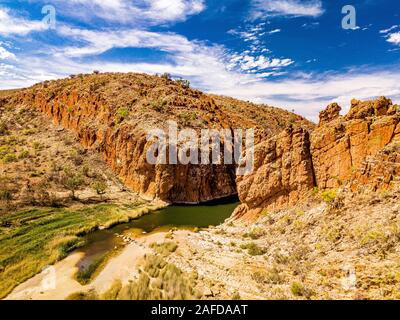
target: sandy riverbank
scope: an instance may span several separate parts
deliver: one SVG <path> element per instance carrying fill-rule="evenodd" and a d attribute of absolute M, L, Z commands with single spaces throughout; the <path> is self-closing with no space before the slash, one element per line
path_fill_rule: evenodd
<path fill-rule="evenodd" d="M 138 243 L 133 243 L 126 246 L 120 254 L 110 259 L 105 267 L 91 283 L 87 285 L 81 285 L 74 277 L 78 269 L 77 264 L 83 257 L 83 253 L 79 252 L 73 253 L 66 258 L 28 280 L 17 287 L 7 296 L 5 300 L 64 300 L 71 294 L 92 289 L 99 293 L 106 291 L 116 280 L 121 280 L 122 283 L 126 283 L 130 280 L 134 280 L 137 276 L 137 264 L 144 255 L 152 253 L 149 244 L 153 242 L 159 242 L 164 240 L 165 233 L 155 233 L 138 239 Z"/>

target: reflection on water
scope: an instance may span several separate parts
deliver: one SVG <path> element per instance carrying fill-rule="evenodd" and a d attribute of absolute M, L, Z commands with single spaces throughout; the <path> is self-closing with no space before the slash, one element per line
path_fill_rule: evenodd
<path fill-rule="evenodd" d="M 170 206 L 147 215 L 143 216 L 128 223 L 118 225 L 106 230 L 99 230 L 85 236 L 86 245 L 78 250 L 86 255 L 79 264 L 79 268 L 85 268 L 94 261 L 103 257 L 111 251 L 123 245 L 122 239 L 118 238 L 115 234 L 129 233 L 136 236 L 146 233 L 154 232 L 167 231 L 174 227 L 181 229 L 205 228 L 210 226 L 215 226 L 220 224 L 230 217 L 235 208 L 239 205 L 238 199 L 234 197 L 199 205 L 178 205 Z"/>

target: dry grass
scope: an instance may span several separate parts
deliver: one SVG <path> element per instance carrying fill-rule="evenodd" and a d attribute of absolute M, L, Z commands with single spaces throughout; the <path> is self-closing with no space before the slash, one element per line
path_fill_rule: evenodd
<path fill-rule="evenodd" d="M 93 291 L 76 293 L 70 296 L 69 299 L 74 300 L 96 300 L 100 299 L 105 300 L 182 300 L 197 299 L 201 298 L 201 294 L 195 290 L 196 280 L 191 276 L 183 272 L 173 264 L 166 262 L 162 257 L 150 255 L 145 257 L 140 267 L 140 274 L 138 279 L 123 287 L 120 281 L 116 281 L 105 294 L 99 295 Z"/>

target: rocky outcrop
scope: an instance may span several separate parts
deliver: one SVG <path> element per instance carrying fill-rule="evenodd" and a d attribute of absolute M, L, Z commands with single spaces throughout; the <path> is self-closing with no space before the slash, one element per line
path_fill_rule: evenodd
<path fill-rule="evenodd" d="M 400 126 L 400 115 L 395 113 L 388 113 L 392 106 L 392 102 L 384 97 L 374 101 L 363 102 L 356 100 L 351 101 L 351 108 L 348 114 L 316 128 L 311 135 L 311 150 L 317 187 L 321 189 L 332 188 L 337 188 L 350 181 L 354 190 L 367 185 L 373 188 L 382 187 L 390 187 L 391 183 L 398 179 L 400 163 L 398 149 Z"/>
<path fill-rule="evenodd" d="M 324 110 L 320 112 L 319 118 L 320 118 L 319 126 L 322 126 L 336 119 L 340 116 L 341 107 L 336 103 L 332 103 Z"/>
<path fill-rule="evenodd" d="M 255 169 L 252 174 L 248 176 L 238 177 L 237 182 L 239 196 L 242 204 L 235 212 L 236 218 L 248 213 L 258 214 L 263 210 L 276 209 L 293 205 L 307 195 L 308 191 L 312 189 L 315 184 L 314 179 L 312 161 L 310 150 L 310 138 L 309 133 L 306 129 L 299 127 L 290 127 L 274 138 L 273 138 L 258 144 L 255 148 L 255 158 L 254 165 Z"/>
<path fill-rule="evenodd" d="M 302 199 L 308 196 L 314 187 L 320 190 L 337 188 L 347 185 L 354 191 L 368 189 L 375 191 L 400 187 L 400 109 L 392 104 L 391 100 L 382 97 L 377 100 L 363 102 L 356 100 L 352 100 L 350 112 L 344 117 L 339 115 L 341 108 L 335 103 L 330 105 L 320 113 L 320 125 L 311 132 L 307 129 L 300 128 L 288 130 L 277 136 L 256 146 L 255 161 L 255 169 L 252 175 L 238 178 L 237 182 L 240 199 L 243 203 L 235 212 L 235 217 L 248 216 L 259 213 L 264 210 L 279 209 L 293 205 Z"/>

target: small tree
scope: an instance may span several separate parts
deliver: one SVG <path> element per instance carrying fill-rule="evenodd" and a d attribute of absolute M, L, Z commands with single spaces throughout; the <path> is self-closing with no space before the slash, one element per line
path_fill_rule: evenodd
<path fill-rule="evenodd" d="M 105 182 L 101 181 L 97 181 L 93 183 L 91 185 L 95 192 L 99 195 L 102 200 L 103 198 L 103 196 L 106 192 L 107 188 L 107 184 Z"/>
<path fill-rule="evenodd" d="M 163 73 L 161 76 L 161 78 L 166 79 L 164 80 L 170 81 L 171 79 L 171 75 L 168 73 Z"/>
<path fill-rule="evenodd" d="M 182 87 L 187 89 L 190 88 L 190 82 L 191 81 L 187 80 L 181 78 L 175 81 L 182 86 Z"/>
<path fill-rule="evenodd" d="M 62 180 L 62 183 L 65 188 L 71 192 L 72 199 L 76 199 L 75 192 L 84 184 L 84 180 L 82 176 L 78 174 L 72 175 L 71 174 L 69 170 L 65 170 L 65 175 Z"/>

